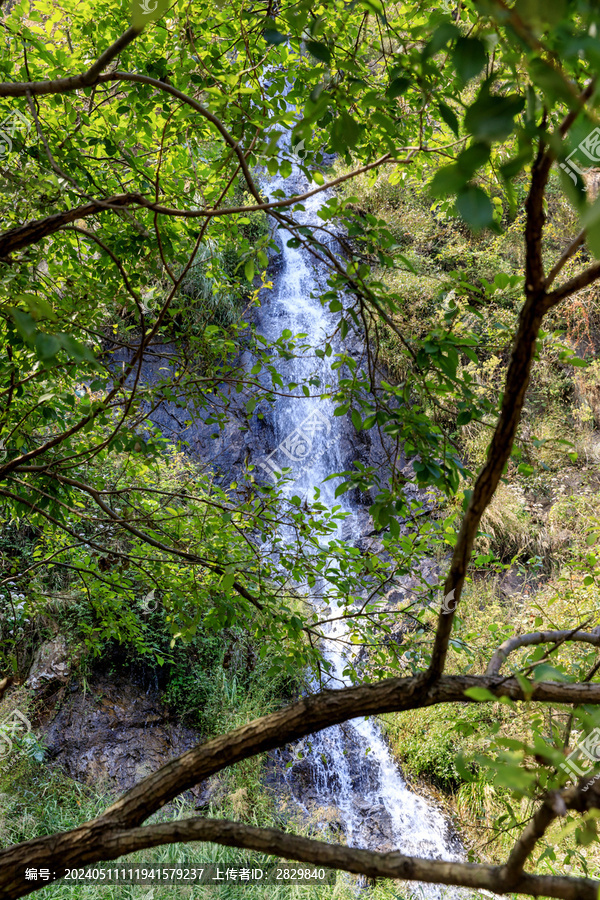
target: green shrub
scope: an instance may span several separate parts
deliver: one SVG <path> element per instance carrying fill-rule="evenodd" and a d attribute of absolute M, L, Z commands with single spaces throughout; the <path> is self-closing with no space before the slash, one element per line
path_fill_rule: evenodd
<path fill-rule="evenodd" d="M 187 273 L 182 283 L 181 294 L 195 302 L 181 306 L 174 305 L 173 314 L 181 323 L 184 330 L 201 326 L 210 322 L 225 326 L 231 325 L 239 317 L 242 292 L 234 282 L 235 268 L 232 264 L 231 255 L 233 251 L 229 250 L 226 264 L 223 252 L 219 251 L 210 241 L 201 245 L 196 255 L 195 261 Z M 237 273 L 238 278 L 243 278 L 243 271 L 241 275 Z"/>
<path fill-rule="evenodd" d="M 465 749 L 465 740 L 456 728 L 458 721 L 477 725 L 478 731 L 489 718 L 490 711 L 471 704 L 466 704 L 458 709 L 449 705 L 413 710 L 384 717 L 384 727 L 394 751 L 400 758 L 402 766 L 412 775 L 426 780 L 446 792 L 453 792 L 463 782 L 456 766 L 456 758 L 460 750 Z"/>

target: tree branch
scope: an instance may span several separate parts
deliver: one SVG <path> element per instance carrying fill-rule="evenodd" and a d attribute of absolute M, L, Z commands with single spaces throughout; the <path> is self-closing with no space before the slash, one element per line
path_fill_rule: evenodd
<path fill-rule="evenodd" d="M 134 204 L 146 205 L 144 199 L 140 194 L 124 194 L 111 197 L 102 202 L 92 201 L 85 205 L 30 222 L 0 234 L 0 258 L 5 258 L 11 253 L 37 242 L 50 235 L 55 233 L 72 222 L 106 210 L 119 209 Z"/>
<path fill-rule="evenodd" d="M 119 195 L 102 200 L 96 199 L 85 205 L 32 222 L 0 234 L 0 258 L 6 257 L 11 253 L 30 245 L 56 232 L 77 219 L 84 218 L 99 212 L 113 209 L 117 210 L 132 205 L 138 206 L 163 215 L 186 218 L 214 218 L 230 215 L 272 210 L 289 207 L 301 202 L 321 192 L 326 191 L 348 180 L 382 165 L 389 160 L 389 153 L 376 160 L 301 194 L 275 201 L 258 203 L 244 206 L 224 207 L 215 209 L 183 210 L 164 206 L 150 201 L 142 195 L 137 193 Z M 407 163 L 413 158 L 410 153 L 403 161 Z"/>
<path fill-rule="evenodd" d="M 125 854 L 147 848 L 177 842 L 210 841 L 227 846 L 242 848 L 326 867 L 339 869 L 373 878 L 388 878 L 451 885 L 460 885 L 475 889 L 497 891 L 503 875 L 503 867 L 409 857 L 397 852 L 382 853 L 319 841 L 283 833 L 274 829 L 252 827 L 237 822 L 192 818 L 126 831 L 106 832 L 94 853 L 87 845 L 77 846 L 77 864 L 91 863 L 100 851 L 102 860 L 116 859 Z M 590 879 L 555 876 L 538 876 L 521 873 L 515 881 L 514 890 L 524 894 L 574 900 L 596 900 L 599 883 Z M 74 831 L 61 836 L 51 857 L 38 855 L 35 840 L 21 846 L 38 865 L 53 866 L 58 875 L 70 866 Z M 3 897 L 12 900 L 39 889 L 42 885 L 24 881 L 24 863 L 20 859 L 12 880 L 5 887 Z"/>
<path fill-rule="evenodd" d="M 130 27 L 109 47 L 87 71 L 78 75 L 52 80 L 21 83 L 17 82 L 0 83 L 0 97 L 23 97 L 28 94 L 37 95 L 64 93 L 94 85 L 102 72 L 112 60 L 140 34 L 142 29 Z"/>
<path fill-rule="evenodd" d="M 6 893 L 7 887 L 14 884 L 14 866 L 34 857 L 41 864 L 52 859 L 54 864 L 67 865 L 84 861 L 104 860 L 106 834 L 138 826 L 177 795 L 213 774 L 240 761 L 355 717 L 424 707 L 442 703 L 458 703 L 471 702 L 464 692 L 471 687 L 486 687 L 498 697 L 506 696 L 516 700 L 577 704 L 600 702 L 600 684 L 569 684 L 542 682 L 531 685 L 531 696 L 526 697 L 517 680 L 480 676 L 443 676 L 433 685 L 428 686 L 422 677 L 399 678 L 308 696 L 289 706 L 194 748 L 144 779 L 111 806 L 98 818 L 62 835 L 47 835 L 0 852 L 0 897 L 23 896 L 23 884 L 19 889 L 21 893 Z"/>
<path fill-rule="evenodd" d="M 583 245 L 585 241 L 586 234 L 585 230 L 581 230 L 579 233 L 566 249 L 550 272 L 545 282 L 545 290 L 547 291 L 568 260 L 575 254 L 579 247 Z"/>
<path fill-rule="evenodd" d="M 547 311 L 572 294 L 586 287 L 595 281 L 600 277 L 600 262 L 596 262 L 591 266 L 565 283 L 565 284 L 548 294 L 545 299 L 545 311 Z"/>
<path fill-rule="evenodd" d="M 519 317 L 519 325 L 505 382 L 500 414 L 488 451 L 487 459 L 477 478 L 461 527 L 454 550 L 448 575 L 444 587 L 444 593 L 453 597 L 452 611 L 441 607 L 430 666 L 426 677 L 430 682 L 440 675 L 444 668 L 455 611 L 459 601 L 480 520 L 496 489 L 511 453 L 529 383 L 531 366 L 538 334 L 545 309 L 544 274 L 542 257 L 543 199 L 552 160 L 541 145 L 532 170 L 532 178 L 527 204 L 526 245 L 526 299 Z"/>
<path fill-rule="evenodd" d="M 522 833 L 512 850 L 501 874 L 501 883 L 504 890 L 515 890 L 523 874 L 523 868 L 538 842 L 543 836 L 556 817 L 566 815 L 567 809 L 565 802 L 560 792 L 556 791 L 549 794 L 534 815 Z"/>
<path fill-rule="evenodd" d="M 536 645 L 544 643 L 550 643 L 570 641 L 589 643 L 600 647 L 600 629 L 592 632 L 561 630 L 556 630 L 544 632 L 538 632 L 511 637 L 502 643 L 492 656 L 485 673 L 487 676 L 499 674 L 500 670 L 508 655 L 519 647 Z"/>

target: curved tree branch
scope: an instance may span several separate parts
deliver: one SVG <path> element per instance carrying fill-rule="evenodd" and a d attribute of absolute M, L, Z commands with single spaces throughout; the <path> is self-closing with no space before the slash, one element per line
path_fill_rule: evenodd
<path fill-rule="evenodd" d="M 0 258 L 6 257 L 11 253 L 30 245 L 60 230 L 72 222 L 103 211 L 117 210 L 131 206 L 141 207 L 162 215 L 185 218 L 203 218 L 210 219 L 230 215 L 274 210 L 289 207 L 301 202 L 321 192 L 326 191 L 348 180 L 382 165 L 389 160 L 389 153 L 376 160 L 303 193 L 284 199 L 241 206 L 191 210 L 180 210 L 155 203 L 138 193 L 118 195 L 101 200 L 97 199 L 79 207 L 30 222 L 0 234 Z M 409 154 L 402 162 L 409 163 L 413 155 Z"/>
<path fill-rule="evenodd" d="M 93 201 L 85 205 L 30 222 L 0 234 L 0 258 L 5 258 L 11 253 L 37 242 L 55 233 L 74 221 L 93 215 L 106 210 L 119 209 L 134 204 L 144 205 L 144 198 L 138 194 L 124 194 L 110 197 L 100 203 Z"/>
<path fill-rule="evenodd" d="M 500 670 L 508 655 L 519 647 L 536 645 L 545 643 L 568 642 L 572 641 L 589 643 L 600 647 L 600 629 L 591 632 L 560 630 L 538 632 L 511 637 L 502 643 L 494 653 L 487 667 L 485 675 L 498 675 Z"/>
<path fill-rule="evenodd" d="M 96 861 L 100 852 L 102 860 L 110 860 L 138 850 L 176 842 L 209 841 L 228 846 L 246 849 L 377 878 L 388 878 L 451 885 L 460 885 L 475 889 L 496 891 L 506 882 L 505 867 L 408 857 L 398 852 L 382 853 L 319 841 L 283 833 L 274 829 L 251 827 L 237 822 L 194 818 L 123 831 L 106 831 L 93 852 L 85 842 L 77 846 L 77 865 Z M 593 879 L 530 875 L 521 872 L 513 881 L 513 890 L 526 894 L 571 900 L 597 900 L 598 882 Z M 56 848 L 51 857 L 40 856 L 37 847 L 39 839 L 21 845 L 39 865 L 52 866 L 58 877 L 62 876 L 65 869 L 71 867 L 75 831 L 59 836 Z M 40 885 L 24 881 L 24 862 L 16 864 L 12 879 L 4 887 L 3 898 L 13 900 L 39 889 Z"/>
<path fill-rule="evenodd" d="M 531 366 L 541 322 L 545 311 L 544 272 L 542 257 L 543 199 L 552 160 L 541 145 L 532 170 L 531 186 L 527 201 L 526 245 L 526 299 L 520 314 L 518 329 L 505 382 L 500 415 L 488 451 L 487 459 L 476 481 L 461 527 L 454 550 L 448 575 L 444 587 L 444 595 L 452 596 L 454 601 L 450 610 L 443 606 L 440 612 L 430 666 L 426 676 L 431 682 L 443 671 L 455 612 L 460 597 L 480 520 L 494 494 L 511 453 L 529 383 Z"/>
<path fill-rule="evenodd" d="M 169 827 L 176 829 L 179 823 L 170 823 L 165 833 L 139 828 L 140 824 L 180 793 L 213 774 L 242 760 L 355 717 L 447 703 L 471 702 L 464 692 L 471 687 L 486 687 L 498 697 L 505 696 L 520 700 L 578 704 L 600 702 L 600 684 L 567 684 L 544 682 L 531 685 L 531 696 L 527 698 L 517 680 L 482 676 L 443 676 L 433 685 L 427 685 L 422 676 L 397 678 L 335 691 L 323 691 L 194 748 L 144 779 L 106 810 L 101 816 L 66 833 L 43 836 L 0 852 L 0 896 L 6 899 L 19 897 L 36 889 L 36 885 L 25 883 L 18 869 L 32 859 L 53 869 L 113 858 L 133 849 L 183 839 L 176 831 L 168 832 Z M 396 855 L 394 877 L 408 877 L 451 884 L 466 883 L 447 879 L 459 877 L 459 870 L 441 868 L 454 865 L 441 862 L 435 871 L 428 868 L 430 861 L 417 860 Z M 572 879 L 526 881 L 535 877 L 522 875 L 517 888 L 551 896 L 572 898 L 592 896 L 586 893 L 577 894 Z M 275 831 L 269 832 L 270 850 L 278 848 L 296 858 L 316 862 L 323 858 L 303 852 L 294 856 L 300 845 L 276 844 L 286 838 Z M 567 794 L 567 805 L 577 802 L 583 808 L 599 801 L 593 791 L 578 800 L 576 789 Z M 333 847 L 328 864 L 345 868 L 352 863 L 346 858 L 334 855 L 343 848 Z M 217 823 L 212 837 L 199 838 L 197 831 L 192 839 L 220 840 L 228 831 L 219 831 L 224 823 Z M 378 866 L 386 854 L 364 856 L 364 865 Z M 479 878 L 468 868 L 460 870 L 460 877 Z M 583 892 L 592 884 L 580 878 L 575 882 Z M 234 846 L 254 846 L 243 842 L 238 831 Z M 355 860 L 357 853 L 370 853 L 352 848 L 347 850 Z M 364 868 L 347 868 L 367 874 L 372 870 Z M 134 828 L 134 845 L 127 843 Z M 161 836 L 158 840 L 147 841 L 152 834 Z M 493 869 L 498 879 L 502 867 Z M 111 851 L 111 838 L 118 842 Z"/>
<path fill-rule="evenodd" d="M 564 284 L 550 293 L 545 298 L 545 311 L 547 311 L 572 294 L 590 285 L 600 277 L 600 262 L 597 262 L 569 280 Z"/>
<path fill-rule="evenodd" d="M 130 27 L 109 47 L 87 71 L 78 75 L 57 79 L 24 83 L 16 82 L 0 83 L 0 97 L 24 97 L 28 94 L 37 95 L 64 93 L 92 86 L 97 82 L 100 75 L 112 60 L 140 34 L 142 29 Z"/>
<path fill-rule="evenodd" d="M 564 266 L 569 260 L 585 242 L 586 234 L 585 230 L 581 230 L 565 250 L 548 275 L 545 284 L 546 292 Z"/>
<path fill-rule="evenodd" d="M 552 823 L 557 817 L 566 815 L 567 809 L 565 802 L 560 792 L 556 791 L 549 794 L 540 806 L 522 833 L 512 850 L 504 868 L 502 882 L 505 887 L 510 890 L 518 890 L 517 886 L 523 874 L 523 868 L 538 842 L 543 836 Z"/>

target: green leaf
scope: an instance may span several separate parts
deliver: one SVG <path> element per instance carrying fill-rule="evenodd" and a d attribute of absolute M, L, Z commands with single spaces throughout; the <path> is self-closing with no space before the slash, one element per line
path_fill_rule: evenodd
<path fill-rule="evenodd" d="M 457 73 L 463 85 L 479 74 L 486 64 L 487 60 L 487 55 L 485 47 L 482 41 L 477 38 L 462 37 L 457 40 L 452 53 L 453 62 Z"/>
<path fill-rule="evenodd" d="M 464 782 L 472 782 L 475 777 L 471 768 L 466 761 L 462 752 L 455 757 L 455 764 L 457 772 Z"/>
<path fill-rule="evenodd" d="M 533 674 L 533 678 L 535 682 L 543 681 L 547 680 L 551 681 L 568 682 L 569 679 L 564 672 L 547 663 L 541 663 L 535 667 Z"/>
<path fill-rule="evenodd" d="M 504 140 L 512 131 L 514 127 L 514 118 L 524 107 L 524 98 L 514 95 L 493 95 L 489 93 L 489 87 L 485 85 L 474 104 L 467 111 L 464 121 L 466 129 L 478 140 L 488 143 Z"/>
<path fill-rule="evenodd" d="M 529 62 L 529 71 L 533 82 L 541 87 L 547 97 L 554 101 L 561 101 L 573 104 L 576 99 L 574 91 L 570 89 L 568 81 L 562 76 L 559 70 L 538 57 Z"/>
<path fill-rule="evenodd" d="M 451 107 L 444 102 L 440 101 L 437 105 L 438 110 L 444 122 L 452 131 L 457 138 L 459 137 L 459 122 L 457 117 Z"/>
<path fill-rule="evenodd" d="M 461 216 L 475 232 L 479 231 L 485 227 L 489 227 L 493 222 L 493 206 L 488 196 L 482 188 L 474 185 L 470 185 L 464 190 L 459 193 L 456 203 L 457 208 Z"/>
<path fill-rule="evenodd" d="M 517 469 L 518 474 L 525 475 L 523 476 L 527 477 L 533 474 L 534 470 L 533 466 L 527 463 L 521 463 Z"/>
<path fill-rule="evenodd" d="M 351 415 L 352 423 L 357 431 L 362 430 L 362 419 L 359 412 L 352 408 Z"/>
<path fill-rule="evenodd" d="M 487 689 L 482 687 L 474 687 L 464 690 L 464 695 L 479 702 L 488 701 L 498 702 L 498 698 L 493 693 Z"/>
<path fill-rule="evenodd" d="M 430 192 L 433 197 L 442 198 L 458 193 L 466 184 L 471 176 L 467 174 L 456 164 L 452 164 L 441 168 L 435 173 L 429 187 Z"/>
<path fill-rule="evenodd" d="M 517 795 L 522 796 L 528 793 L 535 783 L 536 777 L 533 772 L 529 772 L 519 766 L 505 764 L 495 772 L 493 780 L 495 785 L 502 787 L 506 787 L 515 792 Z"/>
<path fill-rule="evenodd" d="M 268 28 L 263 31 L 264 40 L 268 43 L 272 45 L 279 45 L 284 43 L 288 40 L 287 36 L 281 33 L 274 28 Z"/>
<path fill-rule="evenodd" d="M 527 147 L 524 151 L 520 152 L 517 156 L 500 166 L 500 173 L 503 179 L 507 181 L 513 178 L 521 172 L 525 165 L 529 163 L 532 157 L 532 147 Z"/>
<path fill-rule="evenodd" d="M 460 31 L 454 24 L 448 21 L 445 21 L 438 26 L 432 37 L 425 47 L 422 54 L 423 59 L 425 60 L 435 55 L 447 45 L 451 41 L 456 38 L 460 38 Z"/>
<path fill-rule="evenodd" d="M 331 145 L 337 152 L 344 153 L 355 147 L 361 132 L 361 127 L 350 114 L 344 111 L 340 115 L 335 121 L 332 128 L 331 137 Z"/>
<path fill-rule="evenodd" d="M 555 26 L 561 20 L 565 13 L 567 4 L 567 0 L 552 0 L 552 3 L 547 0 L 516 0 L 514 8 L 522 20 L 537 31 L 545 30 L 546 26 Z"/>
<path fill-rule="evenodd" d="M 399 96 L 403 95 L 410 84 L 410 79 L 404 76 L 401 76 L 393 79 L 390 83 L 386 91 L 386 95 L 391 99 L 397 98 Z"/>
<path fill-rule="evenodd" d="M 327 63 L 331 63 L 331 53 L 327 45 L 321 42 L 310 40 L 305 42 L 306 49 L 317 59 L 322 62 Z"/>
<path fill-rule="evenodd" d="M 385 16 L 385 12 L 383 3 L 379 0 L 360 0 L 361 5 L 372 12 L 383 17 Z"/>
<path fill-rule="evenodd" d="M 461 152 L 457 159 L 457 166 L 470 178 L 482 167 L 487 163 L 490 157 L 490 149 L 489 145 L 479 142 L 475 142 Z"/>
<path fill-rule="evenodd" d="M 23 293 L 17 295 L 16 299 L 24 303 L 27 307 L 29 311 L 37 321 L 42 318 L 50 319 L 52 321 L 56 321 L 56 316 L 49 302 L 44 298 L 31 293 Z"/>
<path fill-rule="evenodd" d="M 222 578 L 220 586 L 223 591 L 227 592 L 232 588 L 235 581 L 235 573 L 225 573 Z"/>
<path fill-rule="evenodd" d="M 528 699 L 532 696 L 534 688 L 533 684 L 524 676 L 519 673 L 515 673 L 515 677 L 518 682 L 520 687 L 523 692 L 526 699 Z"/>
<path fill-rule="evenodd" d="M 509 285 L 510 281 L 510 277 L 507 273 L 501 272 L 495 275 L 494 280 L 494 286 L 499 289 L 503 290 Z"/>
<path fill-rule="evenodd" d="M 26 343 L 32 342 L 37 330 L 36 323 L 30 314 L 18 309 L 12 308 L 9 311 L 18 332 Z"/>
<path fill-rule="evenodd" d="M 249 282 L 252 282 L 254 277 L 254 261 L 251 259 L 249 259 L 245 262 L 244 269 L 245 276 Z"/>
<path fill-rule="evenodd" d="M 336 498 L 347 492 L 351 486 L 350 482 L 344 482 L 336 487 L 335 492 L 335 498 Z"/>
<path fill-rule="evenodd" d="M 84 345 L 69 335 L 65 334 L 60 334 L 56 337 L 69 357 L 79 362 L 84 361 L 95 362 L 95 359 L 91 351 Z"/>
<path fill-rule="evenodd" d="M 60 350 L 61 344 L 59 340 L 56 336 L 42 333 L 38 333 L 35 342 L 35 349 L 37 354 L 42 361 L 47 362 L 52 361 Z"/>

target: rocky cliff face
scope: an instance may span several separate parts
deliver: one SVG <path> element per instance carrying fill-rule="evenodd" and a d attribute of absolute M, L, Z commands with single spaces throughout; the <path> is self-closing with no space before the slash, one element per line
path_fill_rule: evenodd
<path fill-rule="evenodd" d="M 141 686 L 121 676 L 112 677 L 96 675 L 85 688 L 74 680 L 60 707 L 43 729 L 48 756 L 70 776 L 87 784 L 100 784 L 125 790 L 172 758 L 177 757 L 202 739 L 199 733 L 172 721 L 155 693 L 145 692 Z"/>

